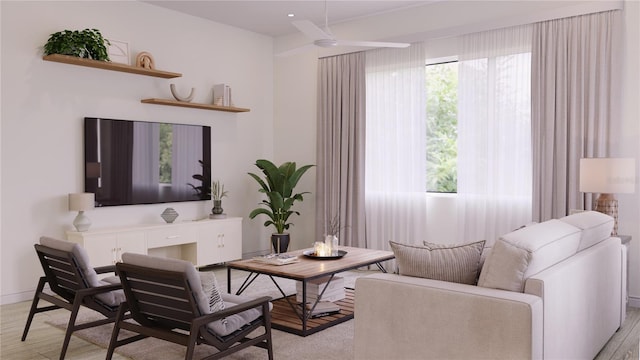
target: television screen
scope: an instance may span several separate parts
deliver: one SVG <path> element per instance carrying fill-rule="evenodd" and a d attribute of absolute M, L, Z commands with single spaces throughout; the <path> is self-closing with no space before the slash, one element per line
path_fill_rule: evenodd
<path fill-rule="evenodd" d="M 95 193 L 96 206 L 110 206 L 206 200 L 210 200 L 211 172 L 211 127 L 204 126 L 96 118 L 85 117 L 84 126 L 85 174 L 85 192 Z"/>

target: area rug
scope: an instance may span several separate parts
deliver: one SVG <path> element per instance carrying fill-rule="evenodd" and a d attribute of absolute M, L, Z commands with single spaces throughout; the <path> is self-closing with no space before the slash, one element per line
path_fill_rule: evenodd
<path fill-rule="evenodd" d="M 339 360 L 353 358 L 353 340 L 354 328 L 353 319 L 306 337 L 302 337 L 273 329 L 272 334 L 275 357 L 280 360 L 306 359 Z M 157 339 L 149 338 L 116 349 L 117 353 L 135 360 L 162 360 L 184 359 L 185 347 Z M 113 327 L 111 324 L 101 326 L 74 332 L 75 336 L 107 349 Z M 254 296 L 268 295 L 275 298 L 282 297 L 269 278 L 265 276 L 259 276 L 243 294 Z M 254 347 L 250 347 L 226 358 L 239 360 L 266 359 L 266 350 Z M 62 313 L 58 316 L 52 317 L 47 323 L 57 328 L 65 329 L 68 321 L 68 313 Z M 369 272 L 350 271 L 339 274 L 345 278 L 345 285 L 353 288 L 356 278 Z M 83 308 L 79 313 L 78 322 L 83 322 L 102 317 L 97 312 Z M 278 283 L 286 294 L 295 294 L 295 281 L 277 278 Z M 201 358 L 209 354 L 216 352 L 215 348 L 204 345 L 198 345 L 194 358 Z M 236 289 L 242 281 L 236 275 L 232 283 L 232 290 Z M 219 286 L 226 288 L 226 278 L 217 275 Z M 130 336 L 133 334 L 122 329 L 120 337 Z"/>

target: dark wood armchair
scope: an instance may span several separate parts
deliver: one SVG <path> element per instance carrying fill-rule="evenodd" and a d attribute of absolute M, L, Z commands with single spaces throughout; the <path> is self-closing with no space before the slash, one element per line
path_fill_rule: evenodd
<path fill-rule="evenodd" d="M 270 297 L 263 297 L 252 299 L 222 293 L 225 309 L 212 312 L 210 308 L 210 296 L 203 292 L 200 276 L 192 264 L 183 260 L 161 258 L 128 253 L 122 255 L 123 262 L 116 265 L 127 300 L 121 305 L 114 327 L 106 359 L 111 359 L 115 348 L 148 337 L 153 337 L 179 344 L 187 347 L 184 359 L 192 359 L 197 344 L 208 344 L 219 350 L 204 359 L 218 359 L 251 346 L 266 348 L 269 360 L 273 359 L 273 353 L 271 336 Z M 138 334 L 118 341 L 119 329 L 125 329 Z M 128 310 L 134 322 L 124 321 L 124 315 Z M 249 334 L 261 327 L 265 330 L 249 338 Z"/>
<path fill-rule="evenodd" d="M 35 244 L 35 249 L 45 274 L 39 281 L 21 340 L 25 341 L 34 316 L 37 313 L 63 308 L 71 311 L 59 359 L 64 359 L 70 340 L 71 336 L 74 331 L 114 322 L 117 314 L 118 307 L 125 298 L 117 277 L 112 277 L 105 281 L 98 279 L 98 274 L 116 271 L 114 266 L 95 268 L 90 267 L 88 263 L 88 256 L 82 247 L 74 243 L 50 238 L 42 237 L 39 244 Z M 106 318 L 94 321 L 76 324 L 77 316 L 82 305 L 103 314 Z M 38 303 L 41 299 L 54 305 L 38 307 Z M 55 295 L 48 294 L 43 291 L 46 283 Z"/>

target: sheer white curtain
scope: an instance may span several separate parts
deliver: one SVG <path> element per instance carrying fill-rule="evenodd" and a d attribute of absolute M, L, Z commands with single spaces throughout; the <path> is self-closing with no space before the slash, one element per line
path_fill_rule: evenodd
<path fill-rule="evenodd" d="M 422 243 L 426 229 L 426 170 L 425 57 L 423 44 L 413 44 L 407 49 L 384 49 L 368 51 L 366 58 L 366 160 L 365 183 L 366 235 L 368 248 L 389 249 L 389 240 L 410 243 Z"/>
<path fill-rule="evenodd" d="M 500 236 L 532 220 L 532 165 L 530 104 L 531 84 L 531 26 L 527 25 L 467 35 L 463 36 L 462 49 L 459 59 L 458 120 L 458 201 L 459 243 L 486 239 L 488 247 Z"/>

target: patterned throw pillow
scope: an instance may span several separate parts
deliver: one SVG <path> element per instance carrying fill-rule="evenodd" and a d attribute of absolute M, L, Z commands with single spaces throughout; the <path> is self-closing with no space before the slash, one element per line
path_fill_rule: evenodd
<path fill-rule="evenodd" d="M 200 272 L 201 285 L 204 293 L 209 297 L 209 308 L 212 313 L 225 309 L 225 306 L 214 272 L 210 271 L 206 271 L 204 272 Z M 220 320 L 226 325 L 227 320 L 224 318 Z"/>
<path fill-rule="evenodd" d="M 485 240 L 461 245 L 446 245 L 426 243 L 424 247 L 399 243 L 389 241 L 398 265 L 399 274 L 404 275 L 474 285 L 476 284 L 479 270 L 479 264 Z"/>

